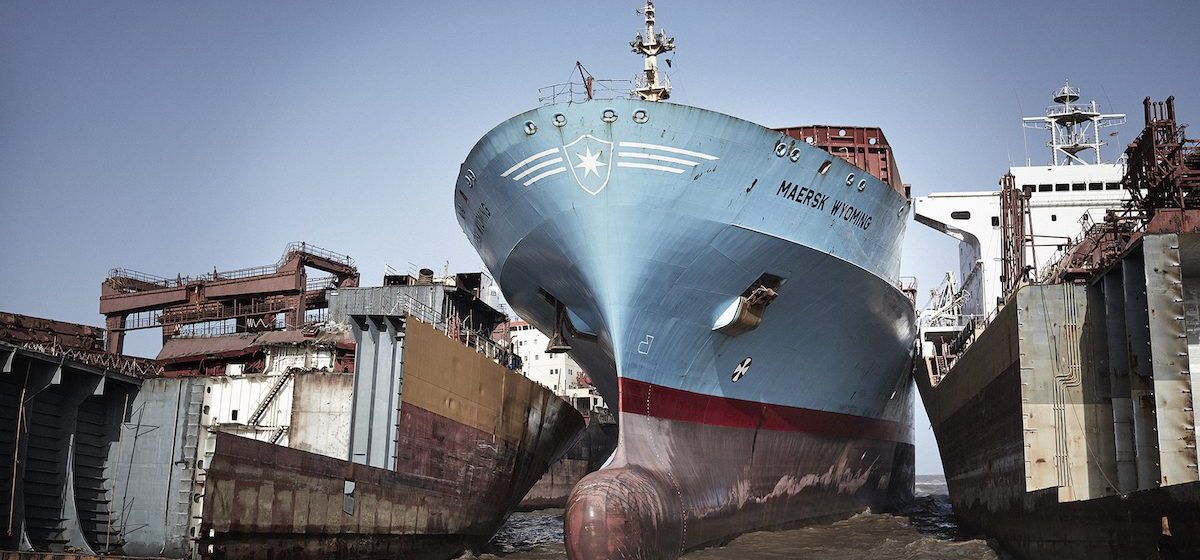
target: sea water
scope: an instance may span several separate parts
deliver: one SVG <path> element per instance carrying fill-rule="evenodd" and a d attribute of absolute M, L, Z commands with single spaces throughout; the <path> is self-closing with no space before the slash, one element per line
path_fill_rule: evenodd
<path fill-rule="evenodd" d="M 916 489 L 917 499 L 903 510 L 893 513 L 862 512 L 840 521 L 788 530 L 756 532 L 740 536 L 724 546 L 699 549 L 682 557 L 687 560 L 793 559 L 806 558 L 829 560 L 890 559 L 935 560 L 1006 560 L 1008 556 L 983 539 L 965 537 L 959 533 L 947 495 L 944 479 L 940 476 L 918 476 Z M 562 509 L 515 513 L 480 555 L 466 554 L 462 559 L 546 560 L 566 559 L 563 541 Z"/>

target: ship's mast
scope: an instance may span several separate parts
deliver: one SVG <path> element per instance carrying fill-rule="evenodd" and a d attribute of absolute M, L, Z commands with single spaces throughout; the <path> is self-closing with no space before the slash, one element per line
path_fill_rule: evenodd
<path fill-rule="evenodd" d="M 1044 116 L 1022 118 L 1024 128 L 1049 130 L 1051 137 L 1046 146 L 1051 148 L 1053 165 L 1098 164 L 1102 163 L 1100 149 L 1105 143 L 1101 138 L 1100 129 L 1125 123 L 1125 114 L 1100 114 L 1096 100 L 1086 104 L 1077 104 L 1080 90 L 1067 82 L 1054 92 L 1053 101 L 1057 104 L 1048 107 Z M 1085 161 L 1079 154 L 1090 149 L 1095 153 L 1088 158 L 1095 161 Z"/>
<path fill-rule="evenodd" d="M 645 20 L 645 35 L 638 34 L 630 44 L 635 54 L 644 55 L 644 74 L 636 80 L 634 92 L 643 100 L 654 101 L 662 101 L 668 99 L 670 95 L 670 85 L 666 75 L 660 72 L 657 63 L 657 56 L 674 50 L 674 38 L 666 37 L 663 31 L 655 32 L 655 9 L 651 0 L 647 0 L 644 10 Z"/>

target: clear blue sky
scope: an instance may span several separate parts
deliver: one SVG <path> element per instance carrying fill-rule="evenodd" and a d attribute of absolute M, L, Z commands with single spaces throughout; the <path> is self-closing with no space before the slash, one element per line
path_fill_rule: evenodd
<path fill-rule="evenodd" d="M 166 276 L 273 263 L 288 241 L 305 240 L 355 257 L 367 283 L 378 284 L 385 264 L 475 271 L 482 266 L 453 217 L 452 190 L 458 166 L 480 135 L 510 116 L 537 104 L 537 88 L 568 80 L 577 59 L 599 78 L 631 78 L 641 65 L 626 45 L 640 26 L 637 0 L 594 2 L 32 2 L 0 2 L 0 239 L 4 239 L 0 310 L 100 325 L 98 289 L 109 267 L 120 266 Z M 678 40 L 673 72 L 674 101 L 713 109 L 771 126 L 817 123 L 883 126 L 914 196 L 934 191 L 992 189 L 1010 161 L 1020 163 L 1026 152 L 1018 117 L 1041 112 L 1052 90 L 1067 78 L 1109 109 L 1132 116 L 1116 140 L 1127 143 L 1141 127 L 1140 99 L 1176 95 L 1182 121 L 1200 123 L 1200 65 L 1194 25 L 1200 18 L 1200 2 L 729 2 L 660 0 L 658 21 Z M 923 295 L 958 260 L 954 242 L 913 223 L 906 244 L 905 273 L 920 277 Z M 926 419 L 918 422 L 918 473 L 941 471 Z M 1044 139 L 1031 133 L 1027 141 L 1033 162 L 1045 161 Z M 132 349 L 153 353 L 153 334 L 134 338 Z"/>

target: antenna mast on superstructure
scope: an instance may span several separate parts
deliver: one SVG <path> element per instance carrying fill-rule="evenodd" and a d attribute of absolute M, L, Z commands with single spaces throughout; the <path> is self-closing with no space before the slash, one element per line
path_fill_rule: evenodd
<path fill-rule="evenodd" d="M 1070 86 L 1068 82 L 1054 92 L 1053 100 L 1056 104 L 1047 108 L 1044 117 L 1026 117 L 1022 119 L 1024 128 L 1049 130 L 1051 137 L 1046 146 L 1051 148 L 1052 158 L 1052 165 L 1098 164 L 1102 163 L 1100 149 L 1105 143 L 1101 138 L 1100 129 L 1125 123 L 1125 114 L 1101 114 L 1095 100 L 1087 104 L 1076 104 L 1080 97 L 1078 88 Z M 1093 161 L 1086 161 L 1078 154 L 1089 149 L 1094 150 Z"/>
<path fill-rule="evenodd" d="M 645 20 L 645 35 L 638 34 L 630 44 L 635 54 L 644 55 L 644 73 L 635 82 L 635 87 L 634 91 L 641 99 L 649 101 L 662 101 L 668 99 L 670 95 L 670 85 L 666 75 L 658 70 L 657 56 L 674 50 L 674 38 L 666 37 L 663 31 L 655 32 L 655 9 L 651 0 L 647 0 L 644 10 Z"/>

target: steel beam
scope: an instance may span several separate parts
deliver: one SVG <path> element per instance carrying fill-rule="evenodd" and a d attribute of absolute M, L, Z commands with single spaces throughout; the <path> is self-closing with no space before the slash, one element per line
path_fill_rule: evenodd
<path fill-rule="evenodd" d="M 1118 479 L 1118 492 L 1127 493 L 1138 488 L 1135 444 L 1133 410 L 1133 402 L 1130 395 L 1130 377 L 1125 316 L 1124 281 L 1119 267 L 1108 272 L 1102 279 L 1109 375 L 1112 398 L 1113 427 Z"/>
<path fill-rule="evenodd" d="M 351 313 L 352 330 L 356 341 L 356 368 L 352 399 L 350 446 L 350 461 L 369 466 L 394 470 L 403 375 L 404 323 L 402 318 L 378 315 L 360 315 Z"/>
<path fill-rule="evenodd" d="M 1133 409 L 1138 489 L 1147 489 L 1159 486 L 1159 466 L 1156 411 L 1152 378 L 1149 326 L 1150 319 L 1147 304 L 1145 265 L 1142 251 L 1135 251 L 1121 261 L 1125 302 L 1126 343 L 1130 373 L 1130 395 Z"/>
<path fill-rule="evenodd" d="M 1192 387 L 1189 364 L 1179 239 L 1177 234 L 1144 235 L 1143 244 L 1153 372 L 1153 380 L 1160 462 L 1160 484 L 1164 486 L 1200 480 L 1200 471 L 1197 467 L 1196 428 L 1191 391 Z"/>

